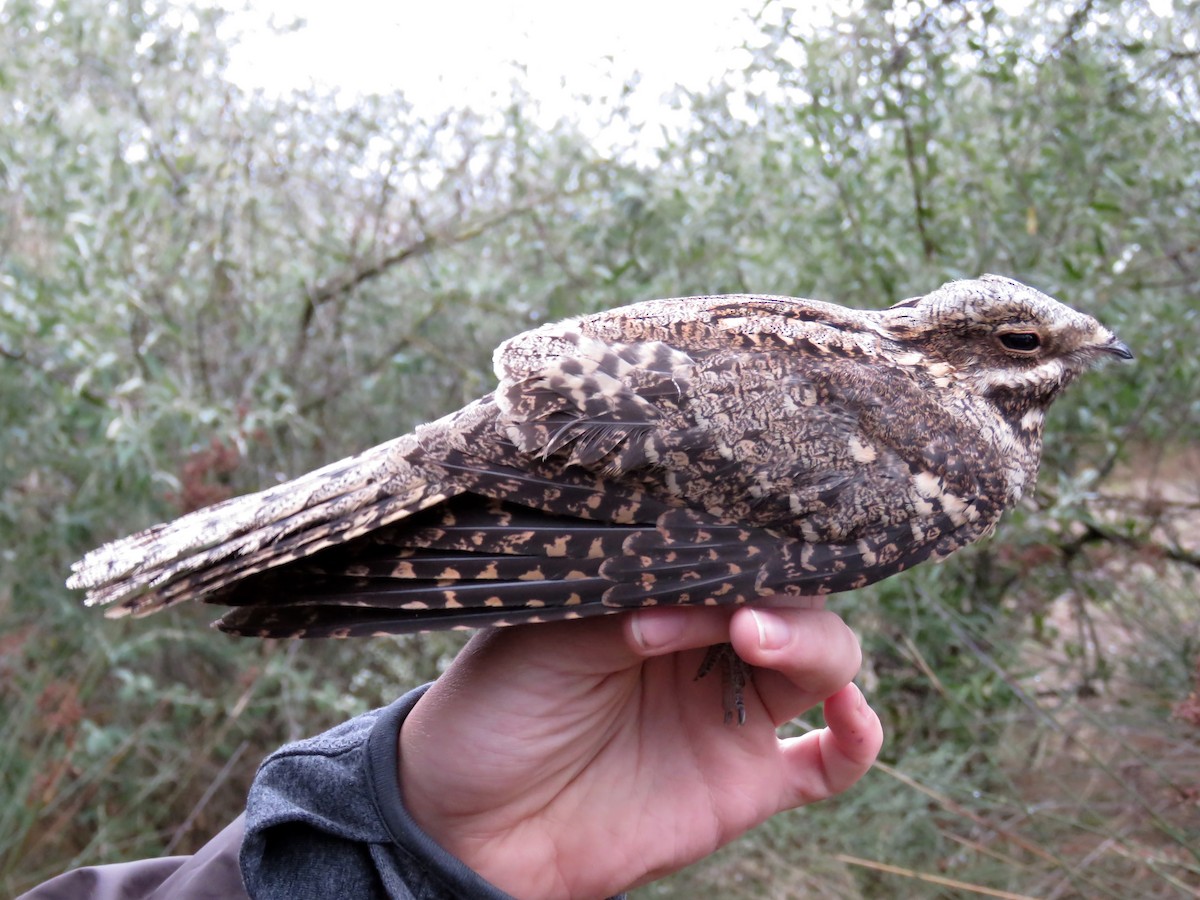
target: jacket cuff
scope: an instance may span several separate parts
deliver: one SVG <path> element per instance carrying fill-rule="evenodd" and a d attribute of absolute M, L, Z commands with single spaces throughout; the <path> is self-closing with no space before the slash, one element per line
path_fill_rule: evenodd
<path fill-rule="evenodd" d="M 388 707 L 359 716 L 320 735 L 281 748 L 264 761 L 252 785 L 246 807 L 246 830 L 240 853 L 241 872 L 249 895 L 257 900 L 290 900 L 339 896 L 433 900 L 476 897 L 480 900 L 514 900 L 444 849 L 419 828 L 403 805 L 398 774 L 400 725 L 424 692 L 425 686 L 409 693 Z"/>
<path fill-rule="evenodd" d="M 408 693 L 383 711 L 367 738 L 365 762 L 373 800 L 378 814 L 394 842 L 415 859 L 421 860 L 429 874 L 459 896 L 492 900 L 513 900 L 512 896 L 497 888 L 456 857 L 444 849 L 416 823 L 405 804 L 399 778 L 399 733 L 405 719 L 430 685 L 427 684 Z"/>

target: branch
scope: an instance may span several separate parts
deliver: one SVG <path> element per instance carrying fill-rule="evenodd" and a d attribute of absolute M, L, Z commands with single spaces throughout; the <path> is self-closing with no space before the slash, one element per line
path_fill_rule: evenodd
<path fill-rule="evenodd" d="M 936 248 L 928 232 L 926 222 L 930 215 L 923 195 L 922 178 L 916 158 L 916 148 L 911 125 L 905 109 L 901 104 L 901 119 L 904 141 L 906 162 L 909 171 L 915 205 L 916 223 L 925 259 L 930 262 L 934 257 Z"/>
<path fill-rule="evenodd" d="M 173 198 L 177 200 L 187 192 L 187 186 L 179 171 L 156 135 L 155 121 L 138 88 L 136 83 L 130 86 L 129 93 L 133 101 L 136 113 L 146 129 L 147 140 L 150 146 L 152 155 L 167 174 L 171 182 L 173 191 Z"/>
<path fill-rule="evenodd" d="M 315 287 L 306 294 L 304 308 L 301 313 L 296 345 L 292 357 L 292 366 L 298 366 L 307 344 L 308 333 L 317 310 L 322 305 L 349 294 L 359 286 L 384 274 L 393 268 L 413 259 L 419 258 L 444 245 L 454 245 L 474 239 L 492 228 L 520 215 L 529 213 L 532 208 L 523 206 L 508 210 L 479 222 L 457 233 L 447 236 L 431 234 L 390 254 L 368 261 L 360 261 L 358 266 Z"/>
<path fill-rule="evenodd" d="M 411 259 L 424 255 L 441 245 L 452 245 L 468 241 L 481 235 L 491 228 L 530 211 L 527 207 L 522 207 L 506 211 L 450 236 L 429 235 L 393 253 L 362 265 L 345 275 L 333 278 L 309 292 L 306 298 L 307 304 L 303 322 L 307 324 L 316 308 L 351 291 L 360 285 Z"/>
<path fill-rule="evenodd" d="M 1070 542 L 1060 546 L 1060 550 L 1069 557 L 1080 552 L 1085 545 L 1097 543 L 1107 543 L 1200 569 L 1200 554 L 1176 545 L 1163 544 L 1153 540 L 1124 534 L 1097 523 L 1087 523 L 1082 534 Z"/>

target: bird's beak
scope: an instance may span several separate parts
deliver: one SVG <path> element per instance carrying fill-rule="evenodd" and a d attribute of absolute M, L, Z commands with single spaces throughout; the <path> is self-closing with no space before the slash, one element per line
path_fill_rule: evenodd
<path fill-rule="evenodd" d="M 1104 344 L 1099 349 L 1103 352 L 1109 353 L 1126 360 L 1132 360 L 1134 355 L 1127 345 L 1114 336 L 1111 340 Z"/>

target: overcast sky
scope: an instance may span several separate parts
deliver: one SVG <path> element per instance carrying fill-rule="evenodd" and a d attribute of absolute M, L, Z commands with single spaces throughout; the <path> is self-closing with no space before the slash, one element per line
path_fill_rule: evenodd
<path fill-rule="evenodd" d="M 234 12 L 228 34 L 239 34 L 228 76 L 243 87 L 278 94 L 315 86 L 340 89 L 350 101 L 356 94 L 400 91 L 420 109 L 433 115 L 451 106 L 470 106 L 480 111 L 494 108 L 508 97 L 514 61 L 524 69 L 523 83 L 540 104 L 543 125 L 567 113 L 587 125 L 588 115 L 575 98 L 582 94 L 611 95 L 636 71 L 640 86 L 631 101 L 632 121 L 642 123 L 652 144 L 658 128 L 681 124 L 662 97 L 678 85 L 698 91 L 748 62 L 742 46 L 759 34 L 748 10 L 761 11 L 765 0 L 606 0 L 605 4 L 549 0 L 301 0 L 215 0 Z M 796 15 L 814 23 L 828 21 L 832 10 L 856 5 L 862 0 L 795 0 Z M 996 0 L 1007 13 L 1019 16 L 1029 0 Z M 286 25 L 299 19 L 306 25 L 281 35 L 267 23 Z M 1150 0 L 1153 6 L 1169 8 L 1170 0 Z M 779 15 L 779 4 L 770 4 L 771 15 Z"/>
<path fill-rule="evenodd" d="M 575 110 L 571 98 L 582 93 L 611 93 L 635 70 L 642 79 L 633 105 L 635 116 L 653 129 L 671 114 L 660 98 L 678 84 L 698 90 L 746 61 L 741 45 L 757 33 L 746 8 L 761 9 L 761 0 L 608 0 L 603 4 L 540 0 L 464 0 L 453 2 L 354 0 L 251 0 L 251 11 L 236 13 L 231 28 L 244 33 L 233 54 L 230 76 L 244 87 L 278 93 L 313 85 L 336 87 L 350 93 L 402 91 L 410 101 L 432 112 L 463 103 L 484 110 L 507 96 L 515 60 L 527 70 L 526 85 L 542 105 L 544 119 Z M 308 25 L 295 33 L 278 35 L 265 25 L 273 17 L 278 24 L 302 18 Z M 797 4 L 822 17 L 826 0 Z M 227 7 L 237 9 L 239 0 L 228 0 Z"/>

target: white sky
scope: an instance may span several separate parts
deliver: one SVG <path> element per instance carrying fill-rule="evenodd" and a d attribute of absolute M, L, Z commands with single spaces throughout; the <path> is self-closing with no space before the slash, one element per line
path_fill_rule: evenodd
<path fill-rule="evenodd" d="M 526 84 L 549 118 L 565 112 L 573 94 L 610 93 L 634 70 L 641 75 L 634 112 L 652 126 L 662 96 L 679 84 L 697 91 L 745 61 L 740 45 L 757 33 L 745 8 L 760 9 L 762 0 L 606 0 L 605 4 L 549 0 L 401 0 L 392 3 L 379 0 L 248 0 L 248 10 L 235 14 L 232 27 L 245 33 L 234 51 L 229 77 L 244 87 L 279 93 L 314 85 L 341 88 L 351 94 L 400 90 L 418 107 L 439 111 L 453 104 L 485 109 L 507 96 L 515 60 L 527 70 Z M 275 35 L 264 24 L 273 17 L 279 25 L 301 17 L 308 26 L 291 34 Z M 837 0 L 800 0 L 816 17 Z M 239 0 L 227 0 L 228 8 L 239 9 Z"/>
<path fill-rule="evenodd" d="M 234 12 L 229 34 L 239 33 L 228 74 L 241 87 L 279 94 L 315 86 L 342 90 L 348 102 L 361 93 L 401 91 L 421 112 L 434 115 L 450 107 L 471 106 L 482 113 L 506 101 L 517 63 L 525 70 L 523 83 L 540 106 L 543 126 L 566 114 L 588 127 L 589 113 L 580 114 L 578 95 L 587 94 L 610 100 L 632 73 L 639 73 L 638 89 L 629 99 L 633 122 L 645 125 L 644 138 L 654 145 L 659 130 L 681 124 L 682 114 L 661 101 L 677 84 L 697 92 L 748 62 L 742 45 L 759 34 L 748 10 L 761 11 L 766 0 L 607 0 L 603 3 L 564 0 L 231 0 L 215 0 Z M 859 0 L 786 0 L 769 8 L 774 16 L 785 3 L 812 23 L 828 21 L 831 10 L 856 5 Z M 1030 0 L 996 0 L 1008 15 L 1020 15 Z M 268 23 L 285 26 L 299 19 L 306 21 L 305 27 L 279 35 Z M 1171 0 L 1149 0 L 1155 12 L 1169 14 Z M 592 115 L 593 122 L 603 115 L 601 104 Z"/>

